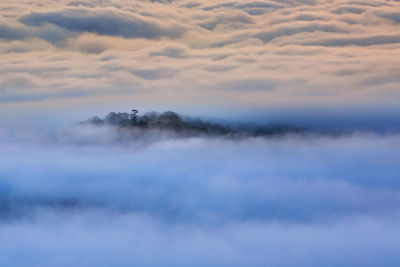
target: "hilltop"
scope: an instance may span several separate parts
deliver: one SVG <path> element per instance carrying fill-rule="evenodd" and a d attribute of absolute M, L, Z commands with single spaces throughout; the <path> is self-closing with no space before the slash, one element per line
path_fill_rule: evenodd
<path fill-rule="evenodd" d="M 233 137 L 250 136 L 260 136 L 281 135 L 291 133 L 299 133 L 306 130 L 303 128 L 285 124 L 264 125 L 264 126 L 245 124 L 226 124 L 210 122 L 199 118 L 195 118 L 188 116 L 181 115 L 172 111 L 168 111 L 160 113 L 154 111 L 145 113 L 141 116 L 137 114 L 138 110 L 132 110 L 132 113 L 120 112 L 111 112 L 102 119 L 96 116 L 81 123 L 99 126 L 109 126 L 127 129 L 155 130 L 166 131 L 181 135 L 190 136 L 206 135 L 213 136 L 229 136 Z"/>

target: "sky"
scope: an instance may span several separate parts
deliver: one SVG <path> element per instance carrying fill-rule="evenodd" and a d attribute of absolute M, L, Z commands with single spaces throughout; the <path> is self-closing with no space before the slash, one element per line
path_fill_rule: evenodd
<path fill-rule="evenodd" d="M 84 115 L 104 114 L 112 110 L 129 110 L 133 106 L 141 110 L 175 110 L 185 113 L 227 118 L 253 117 L 261 113 L 272 120 L 286 120 L 307 119 L 310 115 L 321 114 L 325 117 L 337 117 L 344 121 L 352 116 L 351 123 L 370 117 L 398 124 L 399 74 L 398 70 L 400 38 L 399 32 L 400 14 L 398 1 L 245 1 L 64 1 L 5 1 L 0 6 L 0 110 L 4 113 L 17 114 L 20 119 L 31 116 L 38 118 L 44 114 L 53 114 L 56 119 L 73 121 Z"/>
<path fill-rule="evenodd" d="M 400 1 L 368 0 L 297 0 L 217 1 L 153 0 L 149 1 L 97 0 L 79 1 L 70 0 L 18 1 L 0 0 L 0 267 L 175 266 L 265 266 L 278 267 L 350 266 L 400 267 L 400 109 L 398 104 L 400 99 Z M 303 131 L 266 136 L 194 134 L 190 132 L 172 133 L 167 130 L 77 123 L 96 115 L 103 119 L 110 111 L 129 112 L 133 108 L 139 109 L 139 116 L 150 110 L 161 112 L 169 110 L 239 129 L 243 126 L 253 129 L 273 123 L 298 126 Z"/>

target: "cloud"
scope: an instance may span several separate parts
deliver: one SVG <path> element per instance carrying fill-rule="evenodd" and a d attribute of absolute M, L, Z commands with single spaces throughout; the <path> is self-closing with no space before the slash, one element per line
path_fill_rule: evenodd
<path fill-rule="evenodd" d="M 175 38 L 180 36 L 184 32 L 184 28 L 180 26 L 172 25 L 168 27 L 162 26 L 153 19 L 147 18 L 130 13 L 129 15 L 120 12 L 116 12 L 109 10 L 95 10 L 97 11 L 82 9 L 68 9 L 64 10 L 51 12 L 31 12 L 30 14 L 22 16 L 19 20 L 26 25 L 33 26 L 41 26 L 46 23 L 55 25 L 73 32 L 83 32 L 96 33 L 102 35 L 121 36 L 127 38 L 142 38 L 155 39 L 165 37 Z"/>
<path fill-rule="evenodd" d="M 376 45 L 393 44 L 400 43 L 400 34 L 394 35 L 376 35 L 364 37 L 352 37 L 334 38 L 318 41 L 302 43 L 305 45 L 314 45 L 331 47 L 338 46 L 371 46 Z"/>
<path fill-rule="evenodd" d="M 316 16 L 312 14 L 300 14 L 293 18 L 294 20 L 299 21 L 306 21 L 321 20 L 322 18 L 323 17 Z"/>
<path fill-rule="evenodd" d="M 187 50 L 185 48 L 177 46 L 169 46 L 160 50 L 154 51 L 150 53 L 150 56 L 163 56 L 172 58 L 183 59 L 188 57 Z"/>
<path fill-rule="evenodd" d="M 162 68 L 158 69 L 138 69 L 132 70 L 132 73 L 137 76 L 145 80 L 155 80 L 169 78 L 173 77 L 177 72 L 178 71 L 171 69 Z"/>
<path fill-rule="evenodd" d="M 344 7 L 340 7 L 333 10 L 332 12 L 336 14 L 345 14 L 347 13 L 360 14 L 366 11 L 366 9 L 352 6 L 342 6 Z"/>
<path fill-rule="evenodd" d="M 395 175 L 398 168 L 396 164 L 398 136 L 351 135 L 337 138 L 320 136 L 289 136 L 285 138 L 230 140 L 211 138 L 170 139 L 161 132 L 152 139 L 145 138 L 139 131 L 126 136 L 112 128 L 81 127 L 61 130 L 48 136 L 38 133 L 34 139 L 29 138 L 29 131 L 18 135 L 10 136 L 12 142 L 3 139 L 4 154 L 19 155 L 18 159 L 2 157 L 1 164 L 3 199 L 18 207 L 19 203 L 39 207 L 48 203 L 71 199 L 93 208 L 123 210 L 134 213 L 143 212 L 167 221 L 173 215 L 177 221 L 192 221 L 202 224 L 212 219 L 219 223 L 245 219 L 259 221 L 289 221 L 296 224 L 303 221 L 316 222 L 327 219 L 337 220 L 336 216 L 352 216 L 356 214 L 385 214 L 386 209 L 396 211 L 400 198 L 397 191 L 400 187 Z M 43 145 L 50 146 L 45 153 L 39 151 Z M 320 154 L 329 155 L 330 160 L 320 159 Z M 82 148 L 84 152 L 78 158 L 74 158 Z M 208 151 L 209 146 L 215 147 L 215 151 Z M 243 152 L 248 156 L 243 162 Z M 222 164 L 217 158 L 225 158 Z M 30 156 L 37 153 L 35 159 Z M 24 169 L 17 168 L 22 164 Z M 324 205 L 320 205 L 322 198 Z"/>
<path fill-rule="evenodd" d="M 76 49 L 84 53 L 95 54 L 99 54 L 112 47 L 111 42 L 103 37 L 103 38 L 99 36 L 95 35 L 86 34 L 82 34 L 80 37 L 73 39 L 69 40 L 71 48 Z"/>
<path fill-rule="evenodd" d="M 377 15 L 378 16 L 384 18 L 389 19 L 397 23 L 400 23 L 400 12 L 393 12 L 381 11 L 376 13 Z"/>
<path fill-rule="evenodd" d="M 238 4 L 234 6 L 239 9 L 254 8 L 282 8 L 283 6 L 281 5 L 269 2 L 255 1 L 250 1 L 250 2 Z"/>
<path fill-rule="evenodd" d="M 86 1 L 72 1 L 68 3 L 68 6 L 81 6 L 93 8 L 96 7 L 96 4 Z"/>
<path fill-rule="evenodd" d="M 0 39 L 11 40 L 21 40 L 28 39 L 36 37 L 47 41 L 55 44 L 62 45 L 62 41 L 70 37 L 76 36 L 75 34 L 68 32 L 63 29 L 49 25 L 47 25 L 41 28 L 30 28 L 5 25 L 0 25 Z"/>
<path fill-rule="evenodd" d="M 390 3 L 389 3 L 385 1 L 348 1 L 347 4 L 351 5 L 368 6 L 375 7 L 386 6 L 390 6 Z"/>
<path fill-rule="evenodd" d="M 188 3 L 181 5 L 181 7 L 188 8 L 188 9 L 193 8 L 194 8 L 198 7 L 202 5 L 202 3 L 198 2 L 188 2 Z"/>
<path fill-rule="evenodd" d="M 10 26 L 6 24 L 0 24 L 0 39 L 15 40 L 20 40 L 26 38 L 26 37 L 28 34 L 26 30 L 24 28 L 20 27 Z"/>
<path fill-rule="evenodd" d="M 243 24 L 249 24 L 253 23 L 251 17 L 243 15 L 244 14 L 241 14 L 237 15 L 233 15 L 235 16 L 229 15 L 220 15 L 208 21 L 200 23 L 200 26 L 208 30 L 214 30 L 216 26 L 221 24 L 233 27 L 238 27 L 238 28 L 242 27 Z"/>
<path fill-rule="evenodd" d="M 283 37 L 297 34 L 307 32 L 314 32 L 318 31 L 336 33 L 342 33 L 348 31 L 334 24 L 327 24 L 311 23 L 311 24 L 300 26 L 292 26 L 280 27 L 271 30 L 258 33 L 254 35 L 265 43 L 267 43 L 278 37 Z"/>
<path fill-rule="evenodd" d="M 339 136 L 289 136 L 277 138 L 255 138 L 236 140 L 213 138 L 172 138 L 160 132 L 154 139 L 137 132 L 130 133 L 128 142 L 120 139 L 125 133 L 112 128 L 68 127 L 47 133 L 28 130 L 1 134 L 0 177 L 0 235 L 8 241 L 0 244 L 1 261 L 2 266 L 51 265 L 61 266 L 84 265 L 108 266 L 110 262 L 119 266 L 143 265 L 228 266 L 258 266 L 262 264 L 286 266 L 314 266 L 343 264 L 350 266 L 364 264 L 389 266 L 398 260 L 398 223 L 400 219 L 400 183 L 397 176 L 400 138 L 397 134 L 377 135 L 362 133 Z M 293 256 L 288 257 L 288 249 Z"/>
<path fill-rule="evenodd" d="M 246 3 L 242 3 L 228 2 L 214 5 L 210 5 L 202 8 L 207 11 L 208 11 L 221 8 L 227 8 L 240 9 L 244 10 L 253 8 L 272 9 L 278 9 L 283 7 L 282 5 L 274 3 L 261 1 L 251 1 Z"/>
<path fill-rule="evenodd" d="M 1 82 L 0 83 L 0 92 L 8 92 L 29 90 L 36 87 L 29 76 L 25 75 L 13 75 L 13 77 L 9 77 Z"/>
<path fill-rule="evenodd" d="M 247 77 L 249 78 L 244 78 L 221 83 L 216 86 L 219 90 L 229 90 L 241 92 L 262 91 L 268 91 L 277 90 L 278 88 L 289 84 L 298 85 L 304 82 L 300 80 L 289 81 L 277 79 L 272 77 L 268 79 L 267 78 L 261 79 L 257 79 L 253 77 Z"/>
<path fill-rule="evenodd" d="M 112 263 L 123 267 L 132 265 L 151 266 L 165 265 L 170 266 L 182 265 L 187 266 L 257 266 L 264 264 L 286 266 L 333 266 L 337 264 L 372 266 L 380 265 L 387 266 L 396 266 L 392 263 L 399 261 L 395 247 L 400 245 L 396 237 L 399 233 L 398 228 L 393 221 L 376 218 L 361 218 L 323 227 L 313 227 L 305 224 L 293 227 L 273 224 L 261 225 L 246 223 L 213 229 L 201 228 L 194 226 L 174 226 L 162 224 L 143 215 L 134 216 L 125 214 L 112 219 L 108 219 L 108 214 L 88 213 L 83 215 L 41 212 L 34 217 L 31 224 L 17 223 L 6 225 L 0 228 L 0 234 L 10 242 L 0 245 L 3 256 L 0 260 L 3 266 L 13 266 L 20 267 L 28 265 L 77 266 L 93 265 L 102 267 Z M 290 250 L 291 257 L 287 257 Z"/>

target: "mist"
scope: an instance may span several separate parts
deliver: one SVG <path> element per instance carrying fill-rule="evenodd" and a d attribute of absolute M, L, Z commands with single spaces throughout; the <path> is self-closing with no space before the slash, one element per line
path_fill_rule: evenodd
<path fill-rule="evenodd" d="M 0 158 L 0 235 L 5 241 L 0 246 L 0 265 L 5 266 L 107 266 L 111 264 L 121 266 L 181 266 L 356 266 L 398 266 L 400 259 L 398 252 L 399 243 L 400 195 L 399 167 L 400 157 L 400 135 L 357 132 L 343 135 L 305 134 L 291 133 L 277 136 L 233 138 L 221 136 L 176 136 L 160 130 L 151 133 L 132 130 L 130 134 L 121 134 L 121 129 L 107 126 L 78 125 L 63 127 L 53 132 L 32 130 L 13 135 L 4 131 L 0 136 L 2 151 Z"/>

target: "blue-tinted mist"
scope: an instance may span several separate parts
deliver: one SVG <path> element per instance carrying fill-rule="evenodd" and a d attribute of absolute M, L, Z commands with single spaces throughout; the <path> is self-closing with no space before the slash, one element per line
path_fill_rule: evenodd
<path fill-rule="evenodd" d="M 400 136 L 396 134 L 354 133 L 346 135 L 291 134 L 282 136 L 237 139 L 205 136 L 186 138 L 170 134 L 161 130 L 145 132 L 132 128 L 128 139 L 121 139 L 121 130 L 116 127 L 82 125 L 58 129 L 50 133 L 33 130 L 11 134 L 4 130 L 0 136 L 0 236 L 8 241 L 0 244 L 1 266 L 127 266 L 319 266 L 397 266 L 399 262 L 400 183 Z"/>

